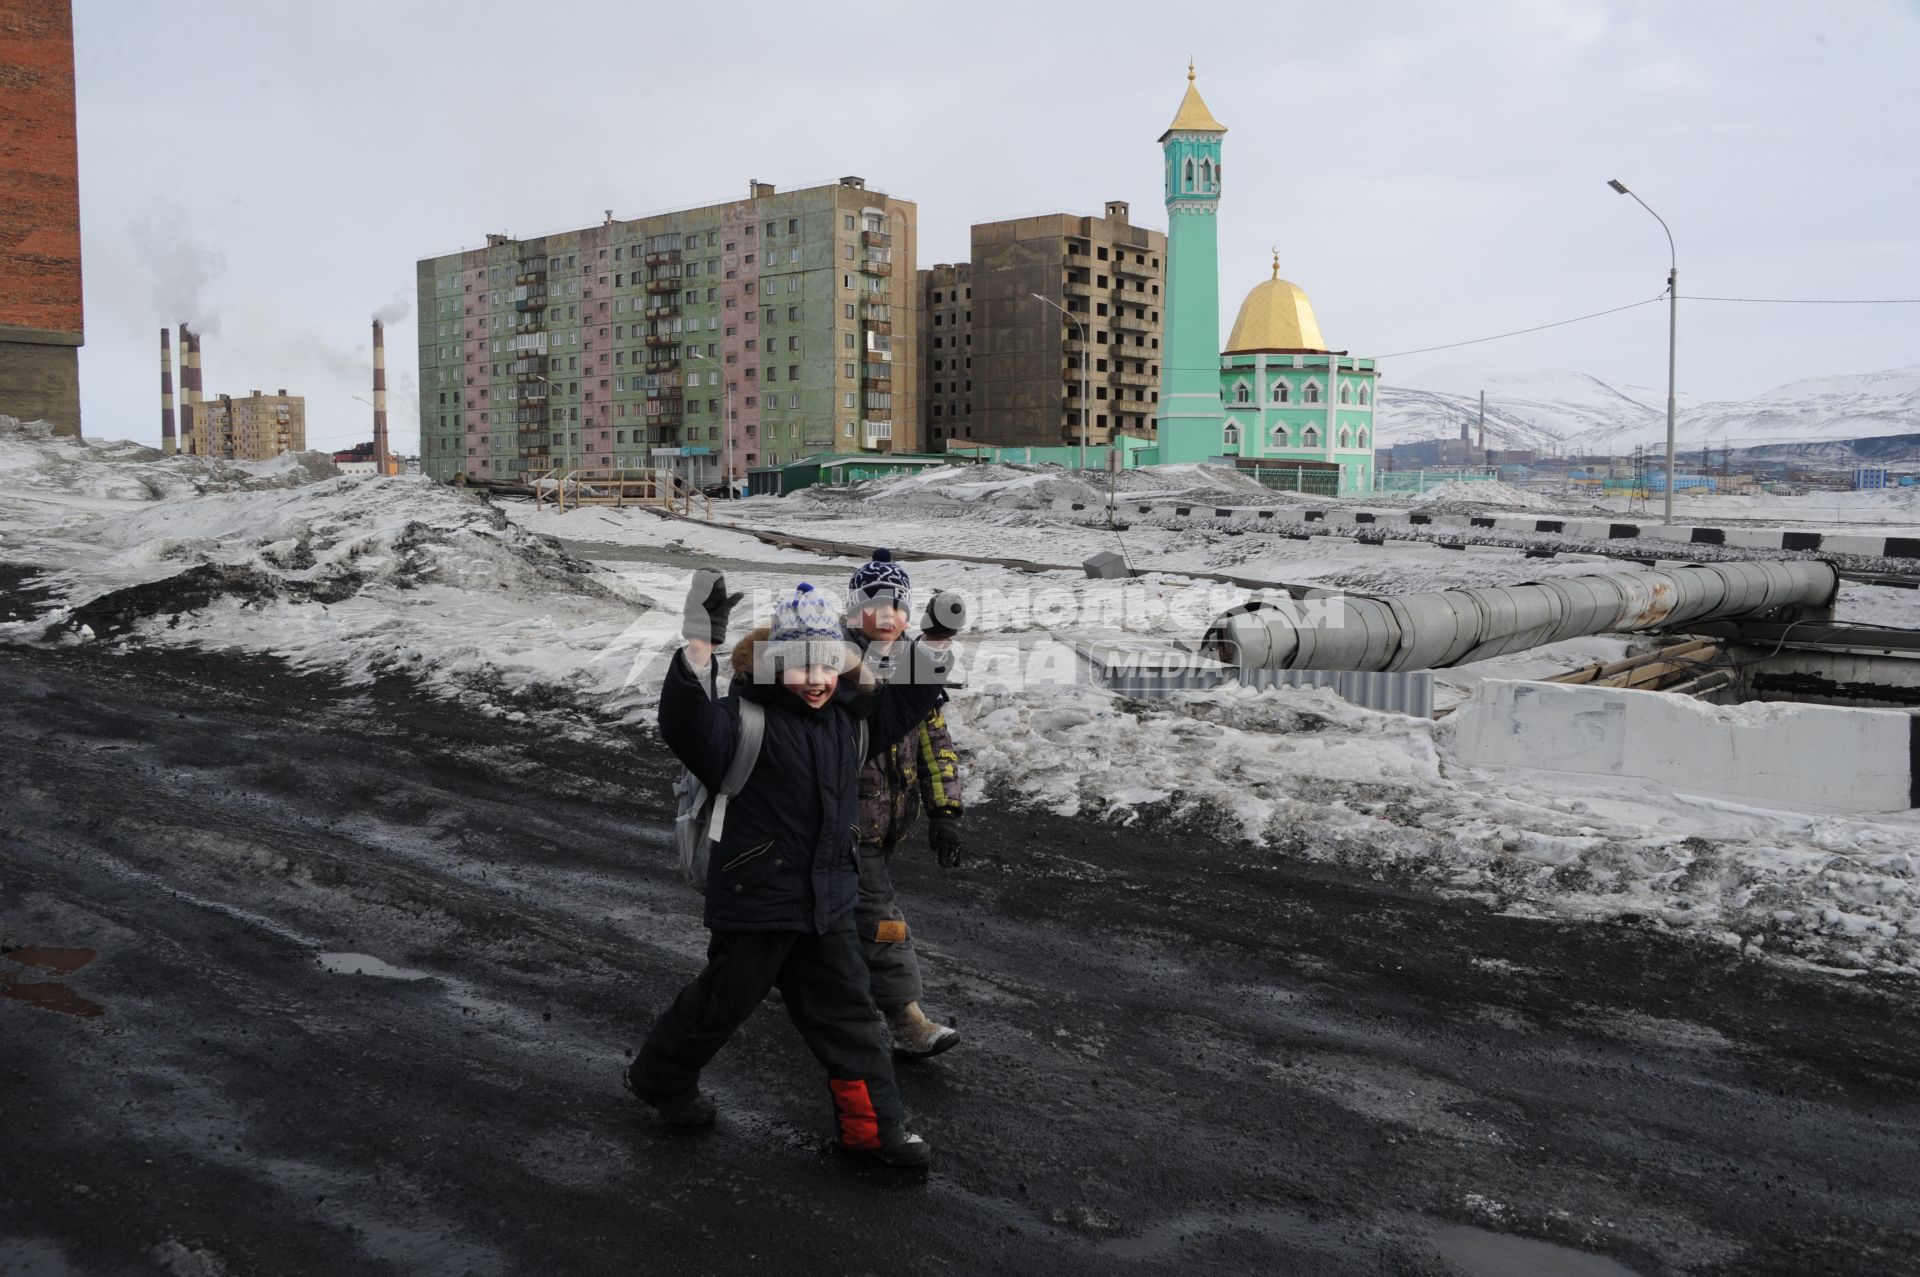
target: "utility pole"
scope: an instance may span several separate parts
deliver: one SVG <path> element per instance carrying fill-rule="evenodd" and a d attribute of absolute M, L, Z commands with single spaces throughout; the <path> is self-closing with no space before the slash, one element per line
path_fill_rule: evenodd
<path fill-rule="evenodd" d="M 1083 471 L 1086 467 L 1091 404 L 1089 386 L 1089 376 L 1091 353 L 1084 325 L 1064 307 L 1039 293 L 1031 293 L 1032 297 L 1059 311 L 1077 331 L 1082 344 L 1082 351 L 1080 357 L 1082 395 L 1080 408 L 1079 453 L 1078 468 Z"/>
<path fill-rule="evenodd" d="M 1667 288 L 1670 305 L 1666 452 L 1667 472 L 1664 521 L 1668 526 L 1673 523 L 1673 495 L 1675 480 L 1676 365 L 1677 353 L 1677 257 L 1670 229 L 1655 211 L 1617 179 L 1609 179 L 1608 184 L 1616 193 L 1631 196 L 1659 222 L 1670 243 L 1670 269 Z"/>

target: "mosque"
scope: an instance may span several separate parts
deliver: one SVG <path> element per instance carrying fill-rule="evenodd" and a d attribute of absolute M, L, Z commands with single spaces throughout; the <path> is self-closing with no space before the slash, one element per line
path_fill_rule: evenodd
<path fill-rule="evenodd" d="M 1304 290 L 1280 276 L 1277 250 L 1270 277 L 1248 292 L 1224 347 L 1219 342 L 1218 211 L 1222 193 L 1222 140 L 1227 129 L 1215 119 L 1198 92 L 1191 63 L 1188 87 L 1173 122 L 1160 139 L 1165 162 L 1168 256 L 1158 426 L 1158 459 L 1162 464 L 1212 461 L 1244 465 L 1305 465 L 1328 476 L 1327 490 L 1347 497 L 1372 491 L 1376 361 L 1329 349 Z"/>

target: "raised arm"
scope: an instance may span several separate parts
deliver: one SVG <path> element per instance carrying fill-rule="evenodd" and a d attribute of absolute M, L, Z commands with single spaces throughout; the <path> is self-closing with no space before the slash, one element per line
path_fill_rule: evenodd
<path fill-rule="evenodd" d="M 671 660 L 663 683 L 659 711 L 659 724 L 663 741 L 708 786 L 718 786 L 731 760 L 738 732 L 737 708 L 718 698 L 714 651 L 724 639 L 732 607 L 743 597 L 740 593 L 728 594 L 723 574 L 704 569 L 695 572 L 684 606 L 682 633 L 686 644 Z"/>

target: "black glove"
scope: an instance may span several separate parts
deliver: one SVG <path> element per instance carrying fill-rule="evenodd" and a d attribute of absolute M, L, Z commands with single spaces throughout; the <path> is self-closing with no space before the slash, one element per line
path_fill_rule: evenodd
<path fill-rule="evenodd" d="M 962 861 L 962 845 L 959 829 L 959 817 L 954 814 L 935 814 L 930 816 L 929 827 L 929 840 L 939 866 L 948 869 L 958 867 Z"/>
<path fill-rule="evenodd" d="M 682 633 L 685 639 L 707 641 L 717 646 L 724 641 L 732 608 L 743 598 L 743 593 L 727 594 L 724 575 L 716 571 L 702 569 L 695 572 L 685 603 Z"/>
<path fill-rule="evenodd" d="M 936 640 L 946 640 L 952 638 L 965 628 L 967 617 L 965 601 L 959 594 L 951 591 L 938 591 L 930 599 L 922 619 L 922 631 L 925 638 Z"/>

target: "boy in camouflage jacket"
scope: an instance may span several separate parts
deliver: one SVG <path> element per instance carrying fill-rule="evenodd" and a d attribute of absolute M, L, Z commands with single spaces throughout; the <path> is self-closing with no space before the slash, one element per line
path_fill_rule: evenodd
<path fill-rule="evenodd" d="M 935 708 L 905 737 L 873 756 L 859 776 L 859 823 L 856 830 L 860 880 L 855 915 L 875 1002 L 891 1028 L 896 1054 L 926 1058 L 952 1048 L 960 1038 L 956 1030 L 929 1020 L 921 1010 L 922 978 L 911 932 L 898 900 L 891 869 L 891 855 L 924 811 L 928 818 L 930 843 L 942 868 L 954 867 L 960 859 L 959 823 L 964 806 L 957 754 L 940 707 Z M 905 636 L 910 610 L 910 580 L 888 551 L 880 548 L 850 581 L 849 630 L 879 682 L 904 677 L 914 649 Z M 930 605 L 923 629 L 929 638 L 950 638 L 963 622 L 957 596 L 941 594 Z"/>

